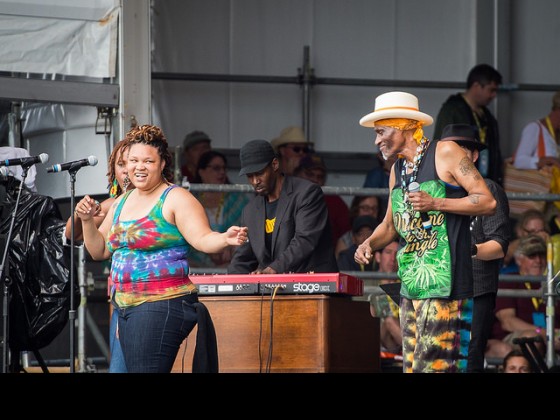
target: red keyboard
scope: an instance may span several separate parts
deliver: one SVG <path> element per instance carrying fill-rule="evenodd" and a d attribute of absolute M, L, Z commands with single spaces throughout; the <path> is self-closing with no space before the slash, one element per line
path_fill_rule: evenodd
<path fill-rule="evenodd" d="M 295 273 L 293 274 L 252 274 L 240 275 L 236 274 L 224 275 L 191 275 L 190 279 L 197 287 L 200 295 L 242 295 L 271 294 L 275 289 L 277 294 L 342 294 L 354 296 L 362 296 L 364 289 L 363 280 L 344 273 Z"/>

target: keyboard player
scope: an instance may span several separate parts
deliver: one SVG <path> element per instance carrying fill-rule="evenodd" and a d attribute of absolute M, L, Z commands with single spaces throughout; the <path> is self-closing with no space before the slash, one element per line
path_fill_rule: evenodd
<path fill-rule="evenodd" d="M 327 209 L 321 186 L 304 179 L 285 175 L 281 172 L 278 158 L 271 144 L 265 140 L 253 140 L 246 143 L 240 150 L 241 176 L 245 176 L 255 191 L 255 195 L 244 208 L 241 225 L 248 227 L 249 241 L 236 249 L 227 270 L 227 274 L 267 274 L 325 272 L 338 272 L 332 241 Z"/>

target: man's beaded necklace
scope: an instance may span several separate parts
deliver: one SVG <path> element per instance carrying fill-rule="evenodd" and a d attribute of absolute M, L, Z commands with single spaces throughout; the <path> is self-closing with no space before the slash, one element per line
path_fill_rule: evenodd
<path fill-rule="evenodd" d="M 423 157 L 427 148 L 429 141 L 426 137 L 422 137 L 422 138 L 416 149 L 416 154 L 413 159 L 413 162 L 409 162 L 405 161 L 401 169 L 401 187 L 403 191 L 403 195 L 406 201 L 408 201 L 408 185 L 416 180 L 417 173 Z M 409 178 L 409 182 L 407 182 L 407 176 L 406 172 L 407 168 L 412 169 L 412 173 L 411 173 Z"/>
<path fill-rule="evenodd" d="M 423 158 L 429 143 L 429 140 L 425 137 L 422 138 L 416 149 L 416 154 L 413 159 L 413 162 L 404 162 L 401 169 L 401 186 L 403 194 L 403 201 L 406 207 L 406 209 L 403 214 L 405 225 L 408 226 L 415 212 L 408 199 L 408 186 L 416 180 L 418 170 Z M 408 183 L 407 180 L 407 176 L 406 172 L 407 168 L 412 169 L 412 172 L 408 178 Z"/>

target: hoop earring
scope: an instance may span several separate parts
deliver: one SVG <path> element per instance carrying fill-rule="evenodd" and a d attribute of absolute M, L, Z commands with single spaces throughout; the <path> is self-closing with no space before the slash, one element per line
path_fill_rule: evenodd
<path fill-rule="evenodd" d="M 131 182 L 128 176 L 126 176 L 123 181 L 123 193 L 126 193 L 129 186 L 130 186 Z"/>

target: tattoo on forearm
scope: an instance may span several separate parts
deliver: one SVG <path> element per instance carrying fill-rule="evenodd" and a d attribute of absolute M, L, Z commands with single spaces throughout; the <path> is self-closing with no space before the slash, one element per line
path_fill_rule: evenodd
<path fill-rule="evenodd" d="M 466 158 L 463 158 L 459 164 L 459 168 L 462 174 L 462 175 L 467 176 L 471 174 L 474 178 L 476 180 L 481 179 L 479 172 L 476 169 L 473 163 L 469 158 L 465 157 Z"/>
<path fill-rule="evenodd" d="M 470 202 L 474 204 L 479 204 L 480 200 L 480 195 L 478 194 L 468 195 Z"/>

